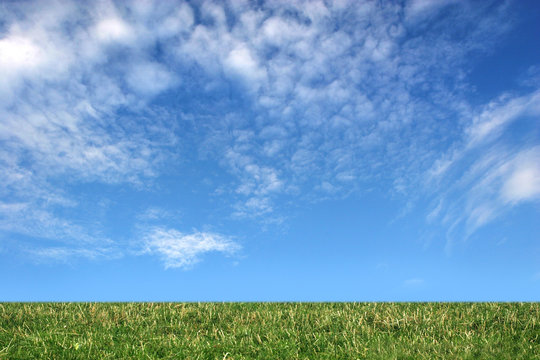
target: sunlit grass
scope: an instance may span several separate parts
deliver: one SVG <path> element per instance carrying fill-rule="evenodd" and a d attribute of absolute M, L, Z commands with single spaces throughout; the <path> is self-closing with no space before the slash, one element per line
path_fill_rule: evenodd
<path fill-rule="evenodd" d="M 233 303 L 0 303 L 0 359 L 60 358 L 81 359 L 87 358 L 251 359 L 433 359 L 439 358 L 460 359 L 540 359 L 540 304 L 534 303 Z"/>

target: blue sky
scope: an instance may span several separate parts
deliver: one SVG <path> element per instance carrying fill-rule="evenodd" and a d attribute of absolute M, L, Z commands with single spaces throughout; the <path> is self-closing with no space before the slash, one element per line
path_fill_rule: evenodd
<path fill-rule="evenodd" d="M 21 1 L 0 3 L 0 247 L 1 300 L 94 300 L 247 301 L 540 300 L 540 5 L 535 1 L 282 1 L 175 2 L 129 1 Z"/>

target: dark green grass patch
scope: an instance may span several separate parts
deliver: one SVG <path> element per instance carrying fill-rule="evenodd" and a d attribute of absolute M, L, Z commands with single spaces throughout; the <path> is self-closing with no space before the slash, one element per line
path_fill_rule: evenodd
<path fill-rule="evenodd" d="M 104 359 L 108 358 L 169 359 L 439 359 L 540 359 L 540 305 L 536 303 L 199 303 L 0 303 L 0 359 Z"/>

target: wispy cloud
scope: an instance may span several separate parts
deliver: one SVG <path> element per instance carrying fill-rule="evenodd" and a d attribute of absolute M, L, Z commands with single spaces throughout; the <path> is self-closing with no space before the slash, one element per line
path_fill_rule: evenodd
<path fill-rule="evenodd" d="M 172 213 L 172 212 L 159 207 L 150 207 L 137 215 L 137 219 L 141 221 L 159 221 L 168 220 L 176 217 L 180 217 L 178 213 Z"/>
<path fill-rule="evenodd" d="M 540 191 L 540 150 L 534 138 L 529 137 L 529 131 L 535 128 L 536 119 L 540 114 L 540 99 L 538 89 L 528 94 L 516 97 L 506 96 L 485 106 L 477 116 L 473 116 L 470 123 L 464 130 L 463 136 L 449 152 L 439 159 L 428 173 L 428 187 L 437 193 L 432 210 L 427 217 L 431 223 L 435 217 L 450 226 L 451 232 L 455 234 L 462 224 L 465 237 L 469 236 L 480 227 L 492 221 L 513 207 L 524 202 L 538 200 Z M 525 130 L 507 132 L 505 128 L 518 125 Z"/>
<path fill-rule="evenodd" d="M 144 239 L 144 249 L 142 253 L 147 254 L 154 254 L 160 257 L 163 261 L 166 268 L 181 268 L 188 269 L 198 262 L 204 254 L 211 252 L 219 252 L 227 254 L 232 254 L 240 249 L 240 245 L 229 238 L 219 234 L 207 232 L 194 232 L 189 234 L 183 233 L 173 229 L 160 228 L 156 228 L 146 235 Z"/>
<path fill-rule="evenodd" d="M 49 247 L 45 248 L 35 248 L 27 249 L 27 253 L 34 257 L 39 261 L 50 261 L 68 263 L 76 261 L 82 258 L 91 260 L 104 259 L 116 259 L 123 256 L 122 252 L 117 248 L 105 248 L 99 247 L 95 248 L 79 247 Z"/>
<path fill-rule="evenodd" d="M 417 21 L 434 14 L 441 10 L 445 7 L 461 0 L 413 0 L 408 2 L 405 8 L 405 12 L 407 20 L 412 21 Z"/>
<path fill-rule="evenodd" d="M 494 138 L 499 137 L 507 126 L 521 117 L 535 117 L 540 115 L 540 89 L 532 93 L 518 97 L 511 97 L 508 95 L 503 96 L 499 99 L 487 105 L 480 115 L 476 116 L 473 120 L 473 122 L 466 130 L 468 137 L 468 146 L 470 147 L 478 145 L 478 143 Z"/>

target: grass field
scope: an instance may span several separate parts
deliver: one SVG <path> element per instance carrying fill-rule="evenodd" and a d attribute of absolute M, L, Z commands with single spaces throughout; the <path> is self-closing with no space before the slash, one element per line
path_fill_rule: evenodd
<path fill-rule="evenodd" d="M 0 359 L 84 359 L 88 358 L 193 359 L 436 359 L 540 359 L 540 303 L 200 303 L 0 303 Z"/>

